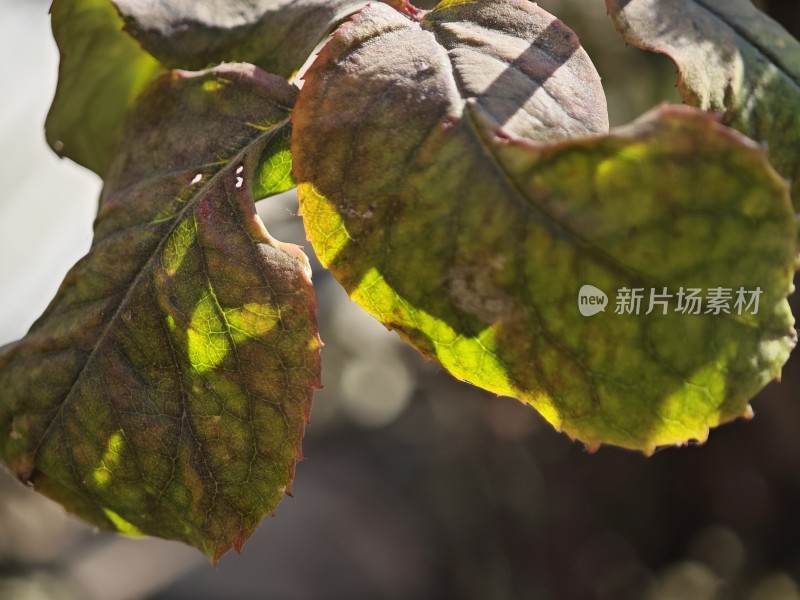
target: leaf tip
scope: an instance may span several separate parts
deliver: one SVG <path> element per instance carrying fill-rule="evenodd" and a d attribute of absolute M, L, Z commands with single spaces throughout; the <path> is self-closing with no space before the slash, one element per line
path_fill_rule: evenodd
<path fill-rule="evenodd" d="M 587 454 L 594 454 L 600 449 L 601 445 L 601 441 L 593 441 L 589 442 L 584 442 L 585 450 Z"/>

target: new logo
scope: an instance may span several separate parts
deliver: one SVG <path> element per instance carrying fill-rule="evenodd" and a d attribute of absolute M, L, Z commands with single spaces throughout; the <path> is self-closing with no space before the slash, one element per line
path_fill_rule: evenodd
<path fill-rule="evenodd" d="M 578 296 L 578 307 L 581 314 L 586 317 L 592 316 L 604 311 L 608 304 L 608 297 L 603 291 L 592 285 L 585 285 L 580 288 Z"/>

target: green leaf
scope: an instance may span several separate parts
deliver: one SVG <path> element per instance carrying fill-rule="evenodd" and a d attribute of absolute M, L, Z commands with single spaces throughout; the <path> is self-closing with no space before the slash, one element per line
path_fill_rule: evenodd
<path fill-rule="evenodd" d="M 679 87 L 685 102 L 700 109 L 723 112 L 723 121 L 753 139 L 768 144 L 771 162 L 781 174 L 791 180 L 791 188 L 796 210 L 800 211 L 800 43 L 781 26 L 753 6 L 750 0 L 681 0 L 670 2 L 655 0 L 606 0 L 608 11 L 626 42 L 647 50 L 668 55 L 679 67 Z"/>
<path fill-rule="evenodd" d="M 61 56 L 57 90 L 46 121 L 46 139 L 56 153 L 69 158 L 102 176 L 121 133 L 122 122 L 136 98 L 150 81 L 163 71 L 156 60 L 140 48 L 138 43 L 122 31 L 123 23 L 109 0 L 54 0 L 51 10 L 53 31 Z"/>
<path fill-rule="evenodd" d="M 279 158 L 287 149 L 288 118 L 295 94 L 285 81 L 248 65 L 228 65 L 202 73 L 175 72 L 161 77 L 143 94 L 126 125 L 124 139 L 108 170 L 91 251 L 69 273 L 55 298 L 24 339 L 0 350 L 0 456 L 17 476 L 101 528 L 181 540 L 196 546 L 215 560 L 231 547 L 239 549 L 266 514 L 272 512 L 290 486 L 314 387 L 319 381 L 319 342 L 308 262 L 300 248 L 273 240 L 256 214 L 250 186 L 279 190 L 291 166 Z"/>
<path fill-rule="evenodd" d="M 796 225 L 785 183 L 769 165 L 760 147 L 701 111 L 684 107 L 663 108 L 609 135 L 542 143 L 510 138 L 502 122 L 521 118 L 497 107 L 494 83 L 465 99 L 464 74 L 501 50 L 524 29 L 531 44 L 541 39 L 520 17 L 547 19 L 532 3 L 508 2 L 448 2 L 418 24 L 376 4 L 363 10 L 337 32 L 307 74 L 294 114 L 293 157 L 307 233 L 320 259 L 361 306 L 455 376 L 498 394 L 513 396 L 534 406 L 550 423 L 591 446 L 607 443 L 651 452 L 656 446 L 706 439 L 708 428 L 748 412 L 748 399 L 779 373 L 796 338 L 786 297 L 792 286 Z M 678 293 L 681 288 L 761 288 L 759 314 L 687 315 L 657 310 L 648 315 L 616 314 L 614 292 L 624 287 Z M 594 84 L 553 65 L 553 55 L 538 57 L 534 46 L 523 64 L 526 72 L 553 74 L 541 87 L 527 86 L 534 99 L 554 80 L 579 91 Z M 590 284 L 613 296 L 607 311 L 585 318 L 579 311 L 579 291 Z M 458 33 L 464 45 L 442 47 L 442 30 Z M 519 62 L 497 70 L 497 78 L 520 78 Z M 487 19 L 497 30 L 486 31 L 482 17 L 507 13 L 515 19 Z M 588 100 L 568 94 L 569 106 L 586 107 Z M 576 127 L 573 109 L 563 116 L 568 126 Z"/>
<path fill-rule="evenodd" d="M 235 0 L 218 0 L 212 3 L 197 2 L 193 0 L 168 0 L 157 3 L 147 0 L 114 0 L 131 32 L 147 50 L 167 65 L 180 68 L 199 69 L 224 61 L 240 61 L 255 64 L 267 71 L 288 77 L 300 68 L 315 48 L 335 26 L 355 11 L 367 4 L 368 0 L 259 0 L 245 3 Z"/>

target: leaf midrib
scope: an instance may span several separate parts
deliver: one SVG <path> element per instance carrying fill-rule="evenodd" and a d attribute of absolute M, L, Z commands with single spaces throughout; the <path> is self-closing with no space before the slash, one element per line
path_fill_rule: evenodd
<path fill-rule="evenodd" d="M 261 132 L 236 153 L 232 159 L 209 178 L 207 182 L 196 191 L 182 209 L 178 212 L 167 230 L 136 274 L 116 309 L 103 329 L 80 370 L 70 385 L 69 390 L 45 428 L 39 441 L 32 454 L 32 462 L 35 468 L 36 460 L 52 429 L 63 413 L 64 408 L 71 400 L 75 391 L 92 364 L 99 350 L 132 297 L 133 290 L 137 289 L 151 268 L 167 241 L 178 226 L 191 212 L 213 183 L 226 174 L 232 165 L 242 160 L 242 155 L 249 151 L 253 146 L 264 140 L 268 141 L 271 137 L 290 124 L 290 116 L 274 124 L 271 129 Z"/>
<path fill-rule="evenodd" d="M 481 132 L 481 127 L 475 120 L 469 100 L 473 100 L 480 107 L 479 99 L 467 96 L 464 92 L 451 55 L 446 46 L 441 40 L 435 27 L 423 21 L 419 24 L 422 29 L 431 33 L 436 43 L 445 51 L 450 69 L 450 76 L 461 98 L 461 119 L 465 119 L 476 140 L 495 171 L 499 177 L 513 194 L 522 201 L 523 208 L 532 210 L 541 216 L 544 225 L 549 228 L 563 231 L 573 247 L 610 269 L 624 274 L 633 280 L 639 282 L 648 282 L 647 278 L 623 264 L 596 248 L 594 244 L 586 240 L 576 232 L 561 222 L 539 205 L 531 202 L 511 178 L 502 166 Z"/>

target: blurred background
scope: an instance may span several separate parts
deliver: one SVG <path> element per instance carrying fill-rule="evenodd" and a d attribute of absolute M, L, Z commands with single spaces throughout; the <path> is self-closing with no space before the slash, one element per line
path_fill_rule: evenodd
<path fill-rule="evenodd" d="M 304 448 L 307 460 L 298 466 L 294 492 L 248 542 L 242 555 L 227 555 L 215 569 L 195 550 L 177 543 L 151 539 L 132 540 L 95 531 L 0 471 L 0 600 L 235 599 L 493 599 L 800 600 L 800 353 L 795 353 L 780 385 L 772 384 L 754 402 L 757 418 L 716 429 L 705 446 L 665 450 L 649 458 L 608 447 L 591 454 L 551 429 L 533 411 L 508 398 L 496 398 L 448 377 L 351 304 L 339 286 L 316 264 L 314 276 L 320 298 L 325 388 L 317 394 Z M 52 154 L 45 145 L 42 126 L 55 86 L 58 56 L 50 34 L 46 0 L 0 0 L 0 61 L 4 81 L 0 103 L 0 275 L 0 345 L 21 337 L 47 304 L 67 270 L 88 250 L 100 183 L 94 175 Z M 549 0 L 539 3 L 575 28 L 602 75 L 613 124 L 624 124 L 662 100 L 677 101 L 674 68 L 668 60 L 624 47 L 599 0 Z M 304 236 L 292 193 L 260 203 L 261 216 L 276 238 L 303 244 Z M 764 4 L 798 36 L 800 5 L 794 1 Z"/>

